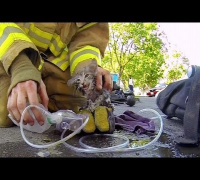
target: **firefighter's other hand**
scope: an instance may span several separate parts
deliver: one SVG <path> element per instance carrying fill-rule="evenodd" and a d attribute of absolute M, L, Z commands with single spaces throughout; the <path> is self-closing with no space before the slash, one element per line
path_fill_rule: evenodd
<path fill-rule="evenodd" d="M 101 90 L 103 88 L 107 89 L 110 93 L 112 91 L 113 87 L 113 82 L 111 74 L 108 70 L 101 68 L 103 67 L 98 67 L 98 72 L 96 78 L 96 88 L 97 90 Z"/>
<path fill-rule="evenodd" d="M 12 90 L 8 98 L 7 108 L 9 112 L 10 115 L 19 123 L 23 112 L 27 105 L 28 102 L 31 105 L 37 105 L 37 107 L 40 103 L 47 109 L 49 99 L 46 92 L 46 87 L 42 80 L 39 87 L 38 86 L 37 82 L 30 80 L 22 82 L 21 82 L 16 85 Z M 44 125 L 44 119 L 43 119 L 41 114 L 38 110 L 37 108 L 31 108 L 36 120 L 37 120 L 40 125 Z M 34 124 L 34 120 L 33 119 L 28 112 L 25 114 L 23 122 L 25 124 L 29 123 L 28 124 L 32 125 Z"/>

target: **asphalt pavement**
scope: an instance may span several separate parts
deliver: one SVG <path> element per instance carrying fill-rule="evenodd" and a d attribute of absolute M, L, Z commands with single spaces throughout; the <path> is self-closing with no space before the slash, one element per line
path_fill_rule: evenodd
<path fill-rule="evenodd" d="M 153 119 L 155 119 L 157 133 L 153 136 L 147 139 L 147 136 L 137 136 L 133 133 L 118 129 L 115 130 L 113 137 L 109 135 L 102 136 L 94 135 L 89 136 L 89 137 L 82 133 L 73 136 L 63 143 L 46 148 L 39 148 L 45 144 L 52 143 L 61 140 L 61 133 L 56 130 L 53 126 L 47 131 L 41 134 L 24 131 L 24 135 L 28 139 L 27 143 L 23 138 L 19 127 L 15 126 L 8 128 L 0 128 L 0 158 L 13 157 L 24 157 L 53 158 L 57 157 L 68 158 L 83 158 L 96 157 L 100 158 L 115 157 L 129 157 L 133 158 L 138 157 L 146 157 L 161 158 L 166 157 L 175 158 L 200 157 L 200 147 L 181 147 L 174 142 L 175 137 L 183 133 L 183 125 L 181 120 L 175 119 L 166 119 L 166 116 L 157 108 L 155 97 L 140 97 L 134 106 L 131 107 L 125 104 L 116 104 L 114 114 L 119 115 L 128 110 L 135 112 Z M 117 151 L 117 147 L 123 144 L 127 143 L 127 139 L 130 140 L 129 143 L 123 150 Z M 105 148 L 104 152 L 93 149 L 90 148 Z M 164 125 L 161 133 L 161 122 L 159 118 L 160 116 Z M 87 147 L 80 146 L 80 138 L 82 143 Z M 116 145 L 116 149 L 112 147 Z M 89 145 L 85 144 L 89 142 Z"/>

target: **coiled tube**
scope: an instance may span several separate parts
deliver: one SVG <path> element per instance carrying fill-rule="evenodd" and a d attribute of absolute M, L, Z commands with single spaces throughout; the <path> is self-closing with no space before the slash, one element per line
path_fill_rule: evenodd
<path fill-rule="evenodd" d="M 157 141 L 161 135 L 163 130 L 163 123 L 162 118 L 158 112 L 152 109 L 143 109 L 138 112 L 152 112 L 156 115 L 160 122 L 160 128 L 158 133 L 154 139 L 148 143 L 144 145 L 135 147 L 128 147 L 129 143 L 129 139 L 126 137 L 121 135 L 111 134 L 94 134 L 81 137 L 79 141 L 80 145 L 84 148 L 79 148 L 71 145 L 65 142 L 74 136 L 82 130 L 82 129 L 87 123 L 89 119 L 88 115 L 85 115 L 86 119 L 85 120 L 78 128 L 74 128 L 74 131 L 70 134 L 68 136 L 64 137 L 64 135 L 68 129 L 69 128 L 64 128 L 61 135 L 61 139 L 58 141 L 53 143 L 42 145 L 32 144 L 34 143 L 29 142 L 25 136 L 23 129 L 23 122 L 24 116 L 26 111 L 33 107 L 34 107 L 45 113 L 49 116 L 54 115 L 54 124 L 56 121 L 56 114 L 50 113 L 39 106 L 33 105 L 28 105 L 24 110 L 21 117 L 20 124 L 20 131 L 23 138 L 26 143 L 35 148 L 47 148 L 49 147 L 58 145 L 62 143 L 68 148 L 77 152 L 93 153 L 108 152 L 129 152 L 142 150 L 148 147 Z M 84 139 L 92 137 L 97 137 L 99 136 L 120 138 L 120 139 L 124 140 L 124 143 L 117 145 L 105 148 L 98 148 L 90 146 L 87 145 L 82 142 Z M 70 118 L 75 120 L 76 116 L 72 117 Z M 58 118 L 59 123 L 61 123 L 60 118 Z M 67 118 L 69 114 L 65 114 Z M 76 114 L 72 114 L 70 115 L 74 115 Z"/>

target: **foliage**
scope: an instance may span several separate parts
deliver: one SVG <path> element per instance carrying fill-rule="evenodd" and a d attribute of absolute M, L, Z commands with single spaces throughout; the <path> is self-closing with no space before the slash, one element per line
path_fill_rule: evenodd
<path fill-rule="evenodd" d="M 167 50 L 165 47 L 165 43 L 163 39 L 166 35 L 162 32 L 160 32 L 156 23 L 110 23 L 110 39 L 103 61 L 103 66 L 112 72 L 119 74 L 119 78 L 127 88 L 129 75 L 134 79 L 134 85 L 138 87 L 144 91 L 151 87 L 155 86 L 158 82 L 163 76 L 164 71 L 163 66 L 165 63 L 165 55 Z"/>
<path fill-rule="evenodd" d="M 182 77 L 183 79 L 186 74 L 187 69 L 189 65 L 189 60 L 181 53 L 175 50 L 174 50 L 171 56 L 168 56 L 167 60 L 166 61 L 166 72 L 165 72 L 167 80 L 167 84 L 168 84 L 175 81 L 181 79 Z"/>

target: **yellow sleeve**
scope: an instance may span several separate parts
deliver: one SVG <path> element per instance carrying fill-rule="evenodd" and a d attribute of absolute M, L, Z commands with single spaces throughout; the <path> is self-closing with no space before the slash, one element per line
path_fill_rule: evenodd
<path fill-rule="evenodd" d="M 16 24 L 18 23 L 0 23 L 0 60 L 4 67 L 4 68 L 8 75 L 9 73 L 9 68 L 13 62 L 15 58 L 19 55 L 20 52 L 24 51 L 29 58 L 36 67 L 38 68 L 40 64 L 40 58 L 39 53 L 36 47 L 33 42 L 29 39 L 25 32 Z M 19 23 L 22 24 L 24 23 Z"/>
<path fill-rule="evenodd" d="M 76 23 L 77 28 L 78 28 L 77 32 L 73 38 L 69 45 L 70 66 L 70 72 L 72 76 L 76 74 L 79 70 L 90 63 L 90 60 L 94 59 L 97 61 L 98 65 L 101 65 L 101 59 L 104 55 L 105 50 L 107 46 L 109 39 L 109 27 L 108 23 Z"/>

